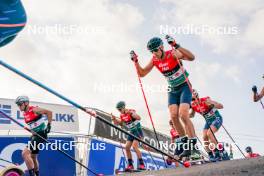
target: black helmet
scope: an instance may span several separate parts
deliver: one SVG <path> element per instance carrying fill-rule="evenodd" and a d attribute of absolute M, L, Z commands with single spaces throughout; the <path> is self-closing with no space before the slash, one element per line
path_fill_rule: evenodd
<path fill-rule="evenodd" d="M 245 149 L 247 153 L 252 152 L 252 148 L 249 146 L 247 147 L 245 148 L 247 149 Z"/>
<path fill-rule="evenodd" d="M 151 38 L 148 42 L 147 45 L 147 49 L 152 52 L 154 50 L 158 48 L 158 47 L 163 45 L 163 43 L 162 39 L 158 37 L 153 37 L 155 38 Z"/>
<path fill-rule="evenodd" d="M 125 108 L 125 104 L 126 105 L 124 101 L 120 101 L 116 104 L 116 108 L 119 109 Z"/>

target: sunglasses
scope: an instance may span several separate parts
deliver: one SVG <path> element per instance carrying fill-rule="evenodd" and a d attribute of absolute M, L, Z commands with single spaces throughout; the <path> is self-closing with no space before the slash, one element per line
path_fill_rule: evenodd
<path fill-rule="evenodd" d="M 151 50 L 152 54 L 154 52 L 158 52 L 159 50 L 159 48 L 158 48 Z"/>
<path fill-rule="evenodd" d="M 16 102 L 17 106 L 19 106 L 19 107 L 23 105 L 23 102 L 19 102 L 21 103 L 17 103 Z"/>

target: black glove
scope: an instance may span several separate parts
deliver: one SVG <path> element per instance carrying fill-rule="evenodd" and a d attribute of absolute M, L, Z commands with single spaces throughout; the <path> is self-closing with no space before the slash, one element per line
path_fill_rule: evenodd
<path fill-rule="evenodd" d="M 136 53 L 132 50 L 130 53 L 130 56 L 131 60 L 137 63 L 138 61 L 138 57 Z"/>
<path fill-rule="evenodd" d="M 51 123 L 48 123 L 46 128 L 45 131 L 46 134 L 50 133 L 51 129 Z"/>
<path fill-rule="evenodd" d="M 252 91 L 255 93 L 257 93 L 257 87 L 255 85 L 252 87 Z"/>
<path fill-rule="evenodd" d="M 180 46 L 181 45 L 177 44 L 174 38 L 168 35 L 166 35 L 166 37 L 164 38 L 166 38 L 169 45 L 170 45 L 176 49 L 178 49 Z"/>

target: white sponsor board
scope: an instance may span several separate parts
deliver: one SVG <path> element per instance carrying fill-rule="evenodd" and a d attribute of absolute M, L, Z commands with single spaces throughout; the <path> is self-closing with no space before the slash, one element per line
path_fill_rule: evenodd
<path fill-rule="evenodd" d="M 35 106 L 36 106 L 47 109 L 51 111 L 52 111 L 53 116 L 52 117 L 53 120 L 52 125 L 52 130 L 57 131 L 61 131 L 78 132 L 79 130 L 79 122 L 78 113 L 77 109 L 71 106 L 64 105 L 52 104 L 36 102 L 30 102 L 30 105 Z M 18 108 L 13 99 L 4 99 L 0 98 L 0 110 L 4 112 L 8 115 L 17 120 L 21 123 L 25 125 L 23 114 Z M 0 115 L 0 130 L 22 130 L 20 129 L 22 128 L 15 124 L 11 121 Z"/>

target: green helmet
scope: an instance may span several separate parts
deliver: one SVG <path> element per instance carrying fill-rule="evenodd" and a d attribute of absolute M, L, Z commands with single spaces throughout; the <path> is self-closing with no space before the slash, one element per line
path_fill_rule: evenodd
<path fill-rule="evenodd" d="M 247 147 L 245 148 L 247 149 L 245 149 L 247 153 L 252 152 L 252 148 L 249 146 Z"/>
<path fill-rule="evenodd" d="M 153 37 L 155 38 L 150 39 L 147 44 L 148 51 L 149 49 L 151 52 L 156 49 L 160 46 L 164 45 L 163 44 L 163 43 L 162 39 L 158 37 Z"/>
<path fill-rule="evenodd" d="M 29 102 L 29 98 L 26 96 L 18 96 L 15 101 L 16 104 L 19 105 L 25 102 Z"/>
<path fill-rule="evenodd" d="M 116 104 L 116 108 L 119 109 L 125 108 L 125 102 L 124 101 L 120 101 Z"/>

